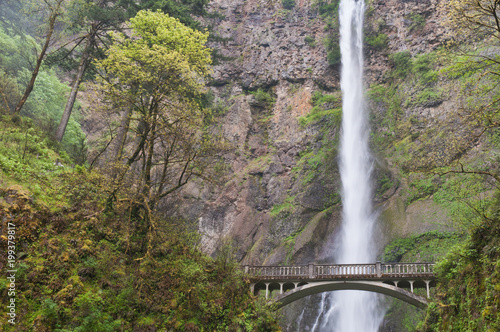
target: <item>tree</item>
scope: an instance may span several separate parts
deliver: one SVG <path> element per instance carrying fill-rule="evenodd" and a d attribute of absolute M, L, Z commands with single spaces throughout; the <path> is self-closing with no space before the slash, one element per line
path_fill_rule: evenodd
<path fill-rule="evenodd" d="M 65 50 L 61 50 L 63 59 L 73 54 L 77 46 L 81 45 L 83 50 L 80 52 L 76 52 L 80 57 L 79 64 L 72 85 L 72 89 L 56 132 L 56 139 L 61 142 L 77 96 L 78 90 L 89 64 L 89 59 L 93 57 L 99 58 L 102 53 L 100 48 L 106 45 L 106 35 L 111 30 L 120 31 L 122 27 L 123 22 L 133 16 L 140 10 L 148 9 L 155 10 L 159 9 L 168 14 L 174 17 L 179 18 L 181 22 L 190 27 L 200 29 L 200 22 L 193 18 L 193 15 L 204 15 L 208 0 L 184 0 L 180 1 L 174 0 L 161 1 L 153 0 L 135 1 L 125 0 L 114 2 L 99 0 L 87 0 L 82 2 L 76 2 L 72 12 L 76 14 L 75 20 L 83 33 L 70 43 L 68 43 L 69 49 Z M 124 114 L 123 118 L 126 119 L 128 115 Z"/>
<path fill-rule="evenodd" d="M 498 88 L 500 84 L 500 54 L 497 50 L 500 46 L 500 0 L 452 0 L 441 3 L 447 14 L 444 23 L 450 30 L 449 38 L 455 63 L 448 69 L 447 74 L 453 78 L 461 78 L 463 86 L 464 99 L 458 112 L 467 123 L 473 128 L 469 132 L 474 133 L 473 138 L 477 140 L 485 134 L 494 136 L 496 129 L 500 128 L 500 92 Z M 485 169 L 471 169 L 458 160 L 453 167 L 440 173 L 471 173 L 487 175 L 499 182 L 498 169 L 487 164 Z"/>
<path fill-rule="evenodd" d="M 117 177 L 118 185 L 110 194 L 110 203 L 127 177 L 129 181 L 126 185 L 136 190 L 136 200 L 139 204 L 139 208 L 148 212 L 152 210 L 160 200 L 183 186 L 195 177 L 207 178 L 216 162 L 214 154 L 219 148 L 219 143 L 215 137 L 206 131 L 206 120 L 210 115 L 208 110 L 200 106 L 202 94 L 204 90 L 204 77 L 209 74 L 211 61 L 209 48 L 205 46 L 208 34 L 188 28 L 178 20 L 158 11 L 141 11 L 129 21 L 133 36 L 129 38 L 121 33 L 112 33 L 113 44 L 107 52 L 107 58 L 96 62 L 101 74 L 98 88 L 110 109 L 120 112 L 129 110 L 128 130 L 133 137 L 124 154 L 121 172 Z"/>
<path fill-rule="evenodd" d="M 42 0 L 44 1 L 31 3 L 31 9 L 32 13 L 38 12 L 44 17 L 46 17 L 46 26 L 41 28 L 43 29 L 44 41 L 41 49 L 38 53 L 36 63 L 32 72 L 31 79 L 27 85 L 23 95 L 15 108 L 14 113 L 19 113 L 33 89 L 37 76 L 50 44 L 55 30 L 56 24 L 60 19 L 64 11 L 64 5 L 65 0 Z"/>
<path fill-rule="evenodd" d="M 442 4 L 447 12 L 447 18 L 446 23 L 454 32 L 453 39 L 458 40 L 481 40 L 486 36 L 491 36 L 500 42 L 500 0 L 450 0 Z"/>
<path fill-rule="evenodd" d="M 56 140 L 61 142 L 74 106 L 79 88 L 92 57 L 100 57 L 101 47 L 106 45 L 107 34 L 111 30 L 120 30 L 123 23 L 128 18 L 126 10 L 128 3 L 127 1 L 111 2 L 103 0 L 88 0 L 81 2 L 75 2 L 72 11 L 74 21 L 71 28 L 74 30 L 79 30 L 78 36 L 59 49 L 59 54 L 55 58 L 60 61 L 58 58 L 67 58 L 75 55 L 80 56 L 79 63 L 69 96 L 59 124 L 56 133 Z M 79 53 L 78 51 L 79 46 L 81 48 Z"/>

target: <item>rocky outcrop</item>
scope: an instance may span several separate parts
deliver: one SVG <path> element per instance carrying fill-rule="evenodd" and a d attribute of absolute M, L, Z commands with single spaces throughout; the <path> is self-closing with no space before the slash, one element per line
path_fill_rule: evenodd
<path fill-rule="evenodd" d="M 326 110 L 336 107 L 328 104 L 314 108 L 312 100 L 317 93 L 339 96 L 339 67 L 329 65 L 324 41 L 328 34 L 327 19 L 321 16 L 313 0 L 295 0 L 296 6 L 290 10 L 284 9 L 280 0 L 212 0 L 211 10 L 220 14 L 207 22 L 216 28 L 219 38 L 212 45 L 225 60 L 214 66 L 210 87 L 221 110 L 221 131 L 233 148 L 225 157 L 230 170 L 228 176 L 218 188 L 191 186 L 183 190 L 182 210 L 185 216 L 196 220 L 202 237 L 201 249 L 213 255 L 226 239 L 231 239 L 238 249 L 238 258 L 242 264 L 301 264 L 329 261 L 336 249 L 335 239 L 341 217 L 340 186 L 336 156 L 340 125 L 334 113 Z M 445 29 L 440 25 L 439 0 L 373 0 L 367 10 L 366 35 L 375 37 L 385 34 L 387 42 L 384 48 L 366 46 L 366 85 L 386 82 L 391 65 L 389 54 L 408 50 L 412 56 L 433 51 L 445 41 Z M 445 229 L 449 218 L 444 210 L 430 199 L 410 200 L 405 196 L 408 183 L 397 178 L 397 168 L 384 151 L 379 151 L 375 156 L 376 207 L 379 213 L 379 226 L 375 238 L 380 249 L 393 237 L 419 233 L 438 228 Z M 431 123 L 448 118 L 450 103 L 445 95 L 440 101 L 427 104 L 403 106 L 403 116 L 413 134 L 423 132 L 422 120 Z M 388 111 L 386 103 L 371 102 L 372 130 L 381 135 L 396 135 L 381 123 Z M 403 92 L 410 96 L 417 94 L 411 85 Z M 293 330 L 295 322 L 283 322 Z M 296 309 L 308 303 L 298 303 Z"/>
<path fill-rule="evenodd" d="M 224 185 L 213 189 L 209 199 L 184 200 L 184 206 L 195 205 L 203 249 L 210 253 L 215 252 L 222 239 L 228 237 L 236 241 L 242 263 L 249 264 L 308 263 L 331 255 L 332 245 L 322 242 L 334 238 L 340 217 L 339 179 L 336 167 L 336 146 L 338 139 L 338 123 L 333 123 L 328 114 L 304 125 L 299 124 L 299 118 L 310 116 L 313 109 L 311 99 L 316 90 L 326 94 L 339 93 L 339 68 L 328 64 L 327 53 L 323 41 L 327 35 L 326 19 L 320 16 L 317 6 L 306 0 L 296 1 L 296 6 L 291 10 L 284 9 L 279 1 L 241 0 L 237 1 L 215 0 L 211 2 L 212 10 L 220 15 L 210 21 L 218 33 L 220 42 L 214 42 L 212 46 L 226 59 L 215 66 L 210 85 L 218 103 L 226 109 L 222 119 L 222 132 L 234 149 L 225 157 L 232 171 Z M 366 68 L 368 84 L 383 81 L 385 73 L 390 69 L 388 54 L 404 50 L 417 54 L 435 49 L 441 42 L 444 31 L 439 25 L 436 1 L 389 0 L 385 1 L 373 1 L 367 11 L 367 28 L 371 35 L 384 34 L 388 37 L 387 47 L 382 50 L 367 47 Z M 376 197 L 383 216 L 396 215 L 400 218 L 413 218 L 406 215 L 407 209 L 393 211 L 399 193 L 397 180 Z M 398 222 L 387 217 L 387 223 L 382 225 L 380 245 L 386 243 L 389 237 L 419 231 L 418 227 L 404 231 L 391 223 Z M 378 175 L 391 174 L 390 165 L 383 161 L 378 163 Z M 275 100 L 271 103 L 259 100 L 258 92 Z M 374 111 L 382 114 L 385 110 L 374 107 Z"/>

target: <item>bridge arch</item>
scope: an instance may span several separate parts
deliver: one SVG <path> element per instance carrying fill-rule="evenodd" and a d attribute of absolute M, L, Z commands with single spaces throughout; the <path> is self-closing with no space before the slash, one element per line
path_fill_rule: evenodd
<path fill-rule="evenodd" d="M 425 298 L 395 286 L 384 283 L 380 281 L 327 281 L 313 282 L 290 290 L 273 298 L 272 301 L 278 304 L 278 309 L 301 298 L 311 295 L 329 291 L 346 290 L 357 290 L 374 292 L 394 297 L 420 308 L 425 308 L 427 305 L 427 301 Z"/>

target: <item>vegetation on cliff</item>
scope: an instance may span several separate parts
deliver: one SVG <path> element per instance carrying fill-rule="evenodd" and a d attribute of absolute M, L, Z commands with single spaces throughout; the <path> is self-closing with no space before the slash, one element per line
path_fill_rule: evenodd
<path fill-rule="evenodd" d="M 499 71 L 498 38 L 500 31 L 498 24 L 499 1 L 451 1 L 442 3 L 441 9 L 446 11 L 449 43 L 446 48 L 431 53 L 413 56 L 408 51 L 388 55 L 393 69 L 386 74 L 384 84 L 372 86 L 369 94 L 375 108 L 384 104 L 385 114 L 376 120 L 382 126 L 374 136 L 374 145 L 398 167 L 399 176 L 406 185 L 406 205 L 424 199 L 432 201 L 445 209 L 454 223 L 455 233 L 427 233 L 393 241 L 386 249 L 384 257 L 391 260 L 437 260 L 437 286 L 423 322 L 419 325 L 405 326 L 409 330 L 430 331 L 497 331 L 500 327 L 500 279 L 499 274 L 500 258 L 498 209 L 500 205 L 498 199 L 499 172 L 498 167 L 498 75 Z M 443 113 L 437 120 L 431 115 L 407 111 L 412 109 L 423 110 L 440 105 L 453 98 L 453 113 Z"/>

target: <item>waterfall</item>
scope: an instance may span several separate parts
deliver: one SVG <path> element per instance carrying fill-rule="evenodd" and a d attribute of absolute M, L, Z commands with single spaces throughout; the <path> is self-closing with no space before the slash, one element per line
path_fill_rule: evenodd
<path fill-rule="evenodd" d="M 372 238 L 372 232 L 376 217 L 373 211 L 372 202 L 373 190 L 371 185 L 372 163 L 368 145 L 369 137 L 369 131 L 363 96 L 363 36 L 362 31 L 365 5 L 363 0 L 341 0 L 339 10 L 341 59 L 342 63 L 341 80 L 343 117 L 340 156 L 340 172 L 342 183 L 342 194 L 343 218 L 339 245 L 334 256 L 335 263 L 373 263 L 376 258 Z M 359 291 L 337 291 L 332 294 L 332 307 L 325 316 L 322 326 L 322 331 L 348 332 L 376 332 L 383 318 L 384 311 L 380 309 L 379 298 L 375 293 Z"/>

